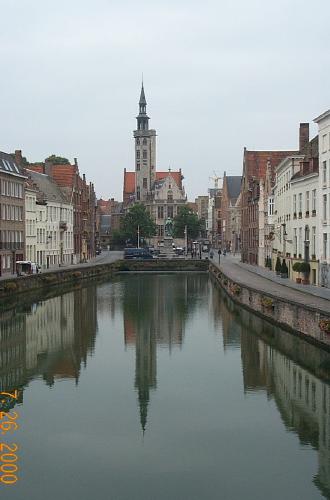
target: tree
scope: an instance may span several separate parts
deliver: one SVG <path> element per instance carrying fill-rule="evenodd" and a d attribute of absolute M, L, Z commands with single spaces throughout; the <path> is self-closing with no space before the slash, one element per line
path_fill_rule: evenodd
<path fill-rule="evenodd" d="M 137 241 L 137 232 L 139 227 L 140 238 L 149 238 L 155 235 L 156 231 L 156 225 L 152 219 L 150 215 L 146 210 L 145 206 L 141 204 L 135 204 L 128 211 L 123 219 L 121 226 L 121 230 L 126 240 L 130 239 L 133 243 Z"/>
<path fill-rule="evenodd" d="M 45 159 L 45 161 L 55 164 L 68 164 L 70 163 L 68 159 L 63 157 L 58 156 L 54 154 Z"/>
<path fill-rule="evenodd" d="M 198 218 L 196 214 L 190 209 L 186 206 L 183 206 L 177 215 L 174 219 L 174 237 L 180 237 L 180 238 L 184 237 L 185 232 L 185 228 L 187 225 L 187 236 L 190 238 L 195 238 L 198 236 L 201 229 L 201 223 Z"/>

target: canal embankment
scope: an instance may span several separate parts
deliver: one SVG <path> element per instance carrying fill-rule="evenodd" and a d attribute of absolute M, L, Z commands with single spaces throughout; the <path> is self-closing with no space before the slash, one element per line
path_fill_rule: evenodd
<path fill-rule="evenodd" d="M 14 295 L 56 287 L 62 287 L 68 284 L 102 277 L 110 277 L 115 274 L 123 272 L 208 272 L 208 260 L 174 259 L 166 260 L 156 259 L 151 261 L 122 260 L 106 263 L 92 263 L 89 265 L 76 266 L 73 268 L 61 268 L 54 270 L 37 274 L 12 278 L 0 281 L 0 300 L 3 302 Z"/>
<path fill-rule="evenodd" d="M 297 290 L 265 278 L 239 264 L 236 260 L 229 257 L 221 258 L 221 264 L 210 260 L 210 273 L 214 280 L 227 294 L 235 303 L 248 309 L 254 313 L 266 319 L 272 323 L 285 328 L 311 342 L 330 350 L 330 301 L 323 297 Z"/>

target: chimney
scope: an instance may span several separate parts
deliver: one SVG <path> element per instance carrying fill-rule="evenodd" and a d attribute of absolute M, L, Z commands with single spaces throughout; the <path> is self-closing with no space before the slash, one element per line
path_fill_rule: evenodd
<path fill-rule="evenodd" d="M 22 164 L 22 151 L 20 150 L 15 150 L 15 161 L 20 167 Z"/>
<path fill-rule="evenodd" d="M 300 123 L 299 136 L 299 151 L 301 152 L 306 145 L 308 144 L 309 140 L 309 123 Z"/>
<path fill-rule="evenodd" d="M 74 165 L 77 166 L 78 166 L 77 158 L 74 158 Z"/>

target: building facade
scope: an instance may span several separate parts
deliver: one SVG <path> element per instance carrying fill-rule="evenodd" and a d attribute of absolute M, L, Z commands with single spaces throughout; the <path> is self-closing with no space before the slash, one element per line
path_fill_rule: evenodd
<path fill-rule="evenodd" d="M 26 182 L 25 191 L 25 259 L 32 262 L 36 262 L 37 232 L 37 213 L 36 211 L 37 207 L 36 203 L 37 197 L 37 193 L 35 189 Z"/>
<path fill-rule="evenodd" d="M 237 228 L 237 214 L 235 213 L 237 210 L 236 204 L 240 194 L 241 184 L 241 176 L 227 176 L 225 171 L 223 178 L 222 201 L 221 213 L 222 245 L 228 252 L 232 250 L 236 252 L 238 251 L 240 235 L 240 229 Z"/>
<path fill-rule="evenodd" d="M 318 206 L 320 215 L 320 277 L 319 275 L 320 285 L 325 287 L 330 288 L 330 110 L 328 110 L 314 120 L 318 127 L 319 151 L 319 169 L 320 169 L 318 190 L 319 194 Z"/>
<path fill-rule="evenodd" d="M 154 240 L 154 243 L 161 240 L 164 236 L 165 224 L 167 218 L 174 218 L 178 213 L 181 207 L 187 203 L 187 198 L 182 184 L 183 176 L 181 170 L 177 171 L 168 170 L 164 172 L 156 171 L 156 131 L 153 129 L 149 129 L 149 118 L 146 111 L 146 100 L 143 84 L 142 86 L 139 103 L 139 114 L 137 117 L 137 128 L 134 132 L 135 146 L 135 172 L 124 171 L 123 209 L 126 210 L 135 203 L 143 203 L 155 222 L 157 227 L 157 234 Z"/>
<path fill-rule="evenodd" d="M 16 163 L 10 154 L 0 152 L 0 276 L 4 276 L 12 274 L 16 272 L 16 261 L 20 260 L 24 260 L 25 224 L 25 175 L 19 164 Z"/>

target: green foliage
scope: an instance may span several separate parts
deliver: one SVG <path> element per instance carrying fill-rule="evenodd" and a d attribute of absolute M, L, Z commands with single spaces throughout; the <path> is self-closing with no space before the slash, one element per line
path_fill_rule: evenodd
<path fill-rule="evenodd" d="M 5 292 L 12 292 L 17 290 L 17 284 L 14 282 L 5 282 L 4 287 Z"/>
<path fill-rule="evenodd" d="M 124 232 L 121 230 L 117 230 L 117 229 L 112 231 L 111 241 L 114 246 L 121 246 L 125 245 L 125 242 L 126 238 Z"/>
<path fill-rule="evenodd" d="M 300 273 L 301 271 L 301 263 L 299 262 L 295 262 L 292 267 L 293 271 Z"/>
<path fill-rule="evenodd" d="M 281 261 L 279 257 L 279 255 L 276 260 L 276 262 L 275 269 L 276 273 L 280 273 L 281 271 Z"/>
<path fill-rule="evenodd" d="M 300 267 L 300 272 L 303 273 L 307 274 L 310 273 L 310 264 L 307 262 L 301 262 Z"/>
<path fill-rule="evenodd" d="M 45 159 L 45 161 L 55 164 L 68 164 L 70 163 L 68 159 L 63 157 L 57 156 L 54 154 Z"/>
<path fill-rule="evenodd" d="M 178 214 L 174 219 L 174 231 L 173 233 L 174 237 L 178 237 L 183 238 L 184 236 L 185 226 L 187 226 L 187 237 L 192 239 L 198 237 L 199 233 L 202 228 L 201 222 L 196 214 L 190 209 L 186 206 L 183 206 L 180 210 Z"/>
<path fill-rule="evenodd" d="M 149 238 L 155 235 L 156 231 L 156 225 L 152 219 L 150 215 L 146 210 L 145 206 L 141 204 L 135 204 L 128 211 L 123 219 L 120 232 L 122 237 L 126 240 L 130 239 L 134 244 L 137 240 L 137 231 L 139 225 L 140 238 Z"/>

